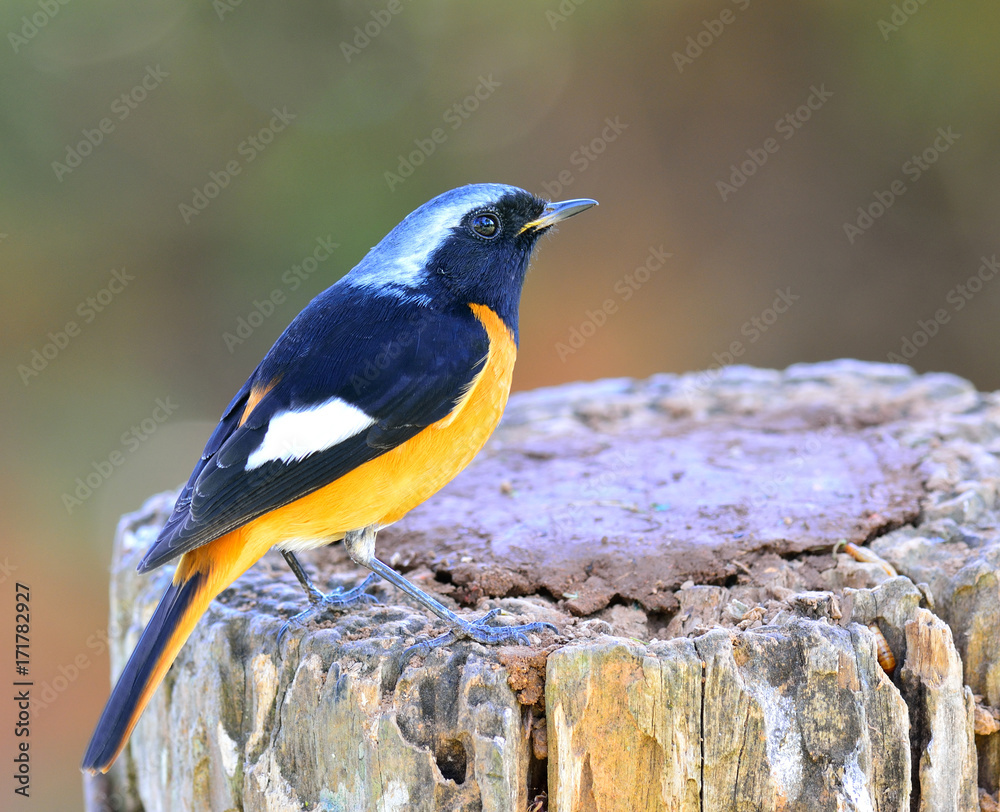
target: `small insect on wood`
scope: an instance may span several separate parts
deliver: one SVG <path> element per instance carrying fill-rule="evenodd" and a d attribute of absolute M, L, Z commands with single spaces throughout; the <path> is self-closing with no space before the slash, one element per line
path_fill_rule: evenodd
<path fill-rule="evenodd" d="M 893 566 L 868 548 L 858 546 L 851 542 L 842 539 L 834 545 L 833 552 L 835 555 L 842 551 L 849 555 L 855 560 L 864 563 L 872 563 L 879 564 L 886 573 L 891 577 L 896 577 L 898 573 Z"/>
<path fill-rule="evenodd" d="M 878 663 L 888 675 L 892 676 L 897 664 L 893 653 L 885 637 L 876 623 L 868 623 L 868 627 L 874 636 L 876 645 Z"/>

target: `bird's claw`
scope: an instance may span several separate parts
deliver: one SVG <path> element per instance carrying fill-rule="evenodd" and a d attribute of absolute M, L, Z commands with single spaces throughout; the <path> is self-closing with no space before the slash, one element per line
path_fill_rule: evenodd
<path fill-rule="evenodd" d="M 310 607 L 291 617 L 284 623 L 279 631 L 277 641 L 279 648 L 286 633 L 293 627 L 303 627 L 318 619 L 331 610 L 339 610 L 360 604 L 379 604 L 378 598 L 367 593 L 367 589 L 382 579 L 376 573 L 370 573 L 363 582 L 346 591 L 341 587 L 337 587 L 329 593 L 325 594 L 317 590 L 309 593 Z"/>
<path fill-rule="evenodd" d="M 431 649 L 447 645 L 463 638 L 468 638 L 485 645 L 501 645 L 505 644 L 530 645 L 528 633 L 546 631 L 559 632 L 553 624 L 545 622 L 534 622 L 517 626 L 493 626 L 488 623 L 502 612 L 497 608 L 490 611 L 478 620 L 470 622 L 462 621 L 460 626 L 430 640 L 421 641 L 407 648 L 403 654 L 404 660 L 416 654 L 427 654 Z"/>

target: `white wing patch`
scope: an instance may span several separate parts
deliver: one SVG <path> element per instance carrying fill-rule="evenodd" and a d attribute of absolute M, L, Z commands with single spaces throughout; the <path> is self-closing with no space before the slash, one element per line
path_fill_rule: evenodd
<path fill-rule="evenodd" d="M 270 419 L 263 442 L 247 459 L 246 470 L 252 470 L 272 461 L 290 462 L 300 460 L 312 454 L 328 449 L 374 425 L 375 419 L 356 407 L 339 398 L 334 398 L 309 409 L 281 412 Z"/>

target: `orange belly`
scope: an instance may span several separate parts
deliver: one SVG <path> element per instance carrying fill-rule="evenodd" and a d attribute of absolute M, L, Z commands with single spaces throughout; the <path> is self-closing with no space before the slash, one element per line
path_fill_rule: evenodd
<path fill-rule="evenodd" d="M 494 430 L 503 413 L 509 393 L 516 351 L 511 333 L 499 317 L 486 306 L 473 304 L 471 308 L 487 331 L 490 346 L 486 362 L 461 401 L 448 416 L 431 425 L 406 442 L 371 461 L 360 466 L 326 486 L 283 507 L 274 510 L 216 540 L 186 553 L 177 575 L 194 570 L 212 571 L 220 561 L 227 561 L 227 580 L 236 578 L 274 545 L 294 549 L 317 547 L 341 538 L 350 530 L 392 524 L 443 487 L 472 461 Z"/>

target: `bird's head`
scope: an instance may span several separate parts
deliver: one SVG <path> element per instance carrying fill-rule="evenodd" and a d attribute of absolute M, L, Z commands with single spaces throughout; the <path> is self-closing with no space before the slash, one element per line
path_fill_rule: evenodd
<path fill-rule="evenodd" d="M 598 203 L 588 199 L 550 203 L 516 187 L 498 184 L 475 184 L 454 189 L 435 198 L 413 211 L 367 254 L 360 264 L 342 281 L 374 292 L 406 298 L 426 305 L 484 304 L 496 312 L 516 336 L 519 298 L 531 253 L 539 237 L 557 223 Z"/>

